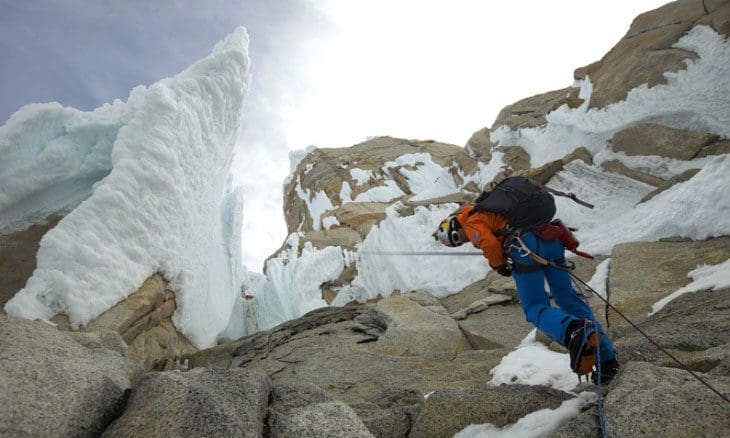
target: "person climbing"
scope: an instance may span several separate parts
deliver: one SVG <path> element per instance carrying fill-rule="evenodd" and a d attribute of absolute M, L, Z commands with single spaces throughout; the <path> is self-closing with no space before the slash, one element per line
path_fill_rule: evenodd
<path fill-rule="evenodd" d="M 570 265 L 565 259 L 565 247 L 581 255 L 591 257 L 577 250 L 578 243 L 569 229 L 559 220 L 551 221 L 556 211 L 554 199 L 550 193 L 568 197 L 584 205 L 591 205 L 579 200 L 574 196 L 541 186 L 524 177 L 509 177 L 482 194 L 474 203 L 465 205 L 442 221 L 434 234 L 435 238 L 446 246 L 454 247 L 470 242 L 482 251 L 491 268 L 503 276 L 512 276 L 516 284 L 522 308 L 527 320 L 553 340 L 565 346 L 570 351 L 570 368 L 580 376 L 590 374 L 593 382 L 609 383 L 619 370 L 614 347 L 600 325 L 595 320 L 590 307 L 573 289 L 569 272 Z M 544 286 L 546 279 L 557 307 L 552 307 Z M 600 359 L 600 375 L 592 370 L 596 364 L 596 345 Z"/>

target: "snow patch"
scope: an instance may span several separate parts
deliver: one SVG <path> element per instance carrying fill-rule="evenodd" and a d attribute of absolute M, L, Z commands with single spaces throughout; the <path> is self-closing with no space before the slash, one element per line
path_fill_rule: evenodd
<path fill-rule="evenodd" d="M 688 277 L 694 280 L 689 284 L 681 288 L 660 300 L 652 306 L 652 312 L 648 314 L 650 316 L 661 310 L 664 306 L 673 300 L 687 293 L 695 292 L 708 289 L 715 290 L 730 287 L 730 258 L 723 263 L 716 265 L 704 265 L 688 273 Z"/>
<path fill-rule="evenodd" d="M 321 191 L 317 192 L 313 195 L 310 189 L 303 190 L 301 184 L 299 176 L 295 189 L 300 198 L 304 202 L 307 207 L 309 214 L 312 219 L 312 226 L 314 230 L 321 230 L 321 215 L 325 212 L 334 209 L 334 206 L 325 192 Z"/>
<path fill-rule="evenodd" d="M 395 181 L 391 180 L 384 180 L 384 186 L 380 186 L 374 187 L 356 196 L 354 202 L 389 202 L 406 194 L 400 189 Z"/>
<path fill-rule="evenodd" d="M 514 437 L 527 438 L 538 438 L 550 436 L 571 419 L 579 415 L 585 407 L 595 403 L 597 399 L 596 393 L 582 392 L 575 398 L 565 401 L 556 409 L 544 409 L 532 412 L 511 425 L 500 428 L 489 423 L 478 425 L 471 425 L 454 435 L 454 438 L 510 438 Z"/>
<path fill-rule="evenodd" d="M 365 170 L 357 168 L 352 168 L 349 172 L 351 176 L 356 182 L 356 186 L 361 186 L 365 184 L 369 181 L 374 178 L 373 174 L 371 170 Z"/>
<path fill-rule="evenodd" d="M 610 258 L 603 261 L 597 266 L 594 274 L 587 284 L 598 294 L 605 299 L 607 299 L 607 284 L 609 271 L 610 267 L 610 263 L 611 259 Z"/>
<path fill-rule="evenodd" d="M 570 367 L 570 360 L 569 355 L 555 352 L 535 339 L 537 329 L 534 329 L 521 343 L 516 349 L 505 356 L 497 366 L 489 372 L 494 376 L 489 383 L 496 386 L 503 384 L 541 385 L 564 391 L 570 391 L 576 387 L 578 382 Z"/>

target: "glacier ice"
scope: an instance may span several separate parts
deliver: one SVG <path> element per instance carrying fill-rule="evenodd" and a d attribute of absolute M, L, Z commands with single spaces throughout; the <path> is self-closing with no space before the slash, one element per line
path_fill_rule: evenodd
<path fill-rule="evenodd" d="M 178 309 L 172 321 L 198 347 L 211 346 L 228 324 L 239 290 L 241 195 L 230 187 L 229 170 L 239 126 L 243 102 L 249 86 L 248 34 L 240 27 L 216 45 L 211 54 L 176 76 L 133 90 L 127 102 L 118 101 L 87 113 L 53 104 L 27 106 L 16 113 L 0 131 L 2 197 L 0 201 L 0 227 L 11 227 L 58 210 L 72 210 L 42 239 L 37 256 L 37 269 L 24 288 L 5 306 L 9 315 L 48 320 L 59 312 L 68 315 L 73 325 L 84 325 L 133 292 L 149 276 L 159 271 L 176 293 Z M 57 191 L 70 194 L 58 201 Z"/>

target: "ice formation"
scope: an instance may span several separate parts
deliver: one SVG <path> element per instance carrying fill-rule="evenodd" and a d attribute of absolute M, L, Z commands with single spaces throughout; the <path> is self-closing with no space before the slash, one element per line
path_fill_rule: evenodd
<path fill-rule="evenodd" d="M 179 330 L 199 347 L 211 346 L 228 324 L 239 290 L 241 195 L 230 187 L 229 170 L 249 78 L 248 34 L 240 27 L 214 47 L 211 54 L 179 74 L 148 87 L 135 87 L 126 103 L 118 101 L 87 113 L 51 104 L 27 106 L 16 113 L 0 131 L 2 195 L 0 199 L 0 229 L 14 227 L 59 210 L 73 210 L 42 239 L 37 258 L 37 268 L 25 287 L 6 306 L 7 314 L 47 320 L 59 313 L 67 314 L 74 325 L 85 324 L 136 290 L 148 276 L 160 271 L 176 294 L 178 309 L 172 319 Z"/>

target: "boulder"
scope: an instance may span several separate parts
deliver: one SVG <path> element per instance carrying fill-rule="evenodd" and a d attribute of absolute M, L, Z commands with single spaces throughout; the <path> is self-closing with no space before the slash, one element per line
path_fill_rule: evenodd
<path fill-rule="evenodd" d="M 387 322 L 387 327 L 379 337 L 373 351 L 379 354 L 405 356 L 428 353 L 445 352 L 458 352 L 472 349 L 457 324 L 435 298 L 430 305 L 423 305 L 405 295 L 393 295 L 382 300 L 375 305 L 374 310 L 382 314 Z"/>
<path fill-rule="evenodd" d="M 260 437 L 263 433 L 270 390 L 270 381 L 264 373 L 240 369 L 201 368 L 186 372 L 155 372 L 144 375 L 133 390 L 124 413 L 104 433 L 104 437 L 177 436 L 193 437 L 226 436 Z"/>
<path fill-rule="evenodd" d="M 702 241 L 678 242 L 637 242 L 620 244 L 614 247 L 611 258 L 611 268 L 609 274 L 609 301 L 635 323 L 640 323 L 646 319 L 654 303 L 691 282 L 687 274 L 701 265 L 719 264 L 730 258 L 730 236 Z M 611 326 L 624 326 L 629 324 L 613 311 L 609 309 L 608 318 Z"/>
<path fill-rule="evenodd" d="M 0 314 L 5 314 L 4 306 L 25 284 L 32 274 L 36 266 L 36 255 L 39 248 L 40 241 L 47 231 L 54 227 L 60 220 L 61 216 L 51 216 L 42 224 L 34 224 L 24 230 L 12 232 L 4 235 L 0 234 Z"/>
<path fill-rule="evenodd" d="M 717 142 L 719 137 L 713 134 L 677 129 L 651 123 L 643 123 L 625 129 L 614 134 L 611 140 L 611 146 L 614 151 L 621 152 L 631 156 L 640 155 L 656 155 L 681 160 L 689 160 L 693 158 L 704 148 Z"/>
<path fill-rule="evenodd" d="M 146 280 L 137 291 L 99 316 L 84 328 L 89 331 L 111 330 L 120 334 L 129 347 L 129 358 L 143 365 L 144 369 L 160 368 L 169 360 L 197 351 L 196 347 L 176 329 L 171 319 L 176 309 L 175 297 L 173 292 L 166 290 L 166 283 L 159 274 L 155 274 Z"/>
<path fill-rule="evenodd" d="M 572 396 L 564 392 L 541 386 L 509 385 L 492 386 L 488 385 L 480 385 L 460 390 L 439 390 L 430 395 L 423 405 L 410 434 L 410 438 L 435 437 L 445 437 L 453 435 L 471 424 L 491 423 L 499 428 L 516 422 L 527 414 L 542 409 L 554 409 Z"/>
<path fill-rule="evenodd" d="M 711 437 L 725 436 L 730 428 L 730 418 L 726 402 L 685 371 L 676 369 L 659 367 L 648 363 L 635 361 L 626 364 L 611 385 L 610 390 L 604 401 L 604 414 L 608 435 L 619 437 L 652 436 L 668 436 Z M 730 377 L 703 375 L 701 377 L 723 394 L 730 394 Z"/>
<path fill-rule="evenodd" d="M 700 169 L 690 169 L 680 174 L 675 176 L 668 180 L 664 181 L 653 191 L 644 196 L 639 202 L 640 203 L 647 202 L 657 195 L 669 189 L 675 185 L 679 183 L 687 181 L 693 177 L 698 173 Z"/>
<path fill-rule="evenodd" d="M 0 403 L 3 407 L 0 411 L 0 436 L 98 436 L 122 411 L 130 388 L 141 372 L 140 367 L 128 359 L 125 344 L 118 334 L 113 332 L 79 333 L 60 331 L 49 324 L 0 315 Z"/>

